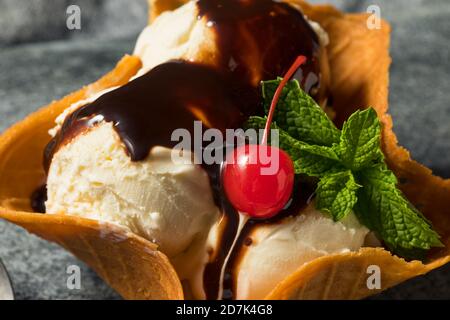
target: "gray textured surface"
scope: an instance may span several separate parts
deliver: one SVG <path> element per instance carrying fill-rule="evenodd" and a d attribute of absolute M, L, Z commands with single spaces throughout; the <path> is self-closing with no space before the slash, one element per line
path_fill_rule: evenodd
<path fill-rule="evenodd" d="M 84 84 L 91 82 L 109 70 L 123 54 L 131 51 L 139 29 L 145 24 L 146 16 L 145 1 L 137 0 L 130 1 L 120 0 L 97 1 L 83 0 L 76 1 L 54 0 L 0 0 L 0 132 L 39 107 L 78 88 Z M 430 166 L 440 175 L 450 177 L 450 94 L 448 76 L 450 72 L 450 6 L 448 0 L 414 0 L 354 1 L 334 0 L 337 5 L 351 11 L 364 11 L 369 4 L 379 3 L 383 17 L 391 22 L 393 27 L 392 46 L 393 65 L 391 75 L 390 111 L 394 118 L 396 132 L 401 143 L 409 149 L 416 159 Z M 117 299 L 117 295 L 102 282 L 95 274 L 65 251 L 33 236 L 10 224 L 0 221 L 0 255 L 11 274 L 18 299 Z M 425 276 L 416 278 L 375 298 L 382 299 L 450 298 L 450 265 Z M 67 3 L 80 4 L 82 11 L 82 31 L 68 32 L 65 28 L 65 10 Z M 75 264 L 82 268 L 82 289 L 71 291 L 66 288 L 67 267 Z M 36 42 L 40 40 L 54 40 L 46 42 Z"/>
<path fill-rule="evenodd" d="M 19 0 L 0 0 L 0 45 L 10 45 L 48 40 L 86 38 L 92 39 L 100 37 L 117 38 L 138 33 L 147 20 L 147 6 L 145 0 Z M 81 30 L 72 31 L 66 28 L 67 9 L 69 5 L 78 5 L 81 11 Z"/>

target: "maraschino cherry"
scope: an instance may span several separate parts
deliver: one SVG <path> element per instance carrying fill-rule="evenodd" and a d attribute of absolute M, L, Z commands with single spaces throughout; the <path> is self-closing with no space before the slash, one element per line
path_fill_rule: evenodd
<path fill-rule="evenodd" d="M 260 145 L 249 144 L 238 147 L 228 154 L 222 170 L 222 176 L 224 189 L 227 196 L 232 205 L 243 214 L 253 218 L 263 219 L 273 217 L 282 210 L 290 199 L 293 190 L 294 180 L 294 166 L 292 161 L 286 152 L 276 147 L 267 145 L 268 136 L 277 103 L 284 87 L 301 65 L 305 63 L 307 57 L 299 56 L 289 70 L 281 82 L 276 91 L 272 101 L 266 124 L 263 137 Z M 275 166 L 276 170 L 268 175 L 266 170 L 274 165 L 266 159 L 278 161 L 278 166 Z"/>

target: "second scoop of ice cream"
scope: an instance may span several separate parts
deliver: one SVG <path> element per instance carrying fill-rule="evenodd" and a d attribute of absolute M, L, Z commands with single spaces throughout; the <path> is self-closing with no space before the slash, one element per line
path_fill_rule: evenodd
<path fill-rule="evenodd" d="M 236 289 L 237 299 L 263 299 L 283 280 L 303 265 L 322 256 L 359 250 L 363 246 L 369 230 L 360 224 L 353 213 L 349 214 L 342 222 L 335 222 L 315 208 L 314 201 L 297 216 L 284 219 L 281 223 L 273 225 L 269 224 L 260 226 L 249 235 L 252 241 L 250 246 L 242 250 L 239 266 L 236 269 Z"/>

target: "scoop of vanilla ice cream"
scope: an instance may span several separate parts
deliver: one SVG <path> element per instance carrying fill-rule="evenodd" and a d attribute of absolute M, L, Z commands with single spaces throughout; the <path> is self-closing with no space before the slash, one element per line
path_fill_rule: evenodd
<path fill-rule="evenodd" d="M 143 63 L 143 67 L 137 75 L 140 76 L 160 64 L 166 62 L 172 59 L 182 59 L 188 61 L 200 61 L 204 64 L 214 64 L 218 56 L 218 48 L 216 39 L 216 35 L 213 29 L 208 27 L 206 19 L 198 19 L 199 11 L 195 1 L 190 1 L 174 11 L 167 11 L 162 14 L 150 25 L 145 28 L 139 37 L 135 49 L 134 54 L 140 57 Z"/>
<path fill-rule="evenodd" d="M 138 234 L 152 240 L 160 245 L 161 250 L 169 256 L 173 257 L 184 251 L 201 229 L 208 228 L 210 221 L 205 215 L 216 218 L 218 210 L 214 204 L 207 174 L 199 166 L 174 164 L 171 160 L 171 149 L 154 148 L 146 160 L 139 162 L 132 162 L 125 152 L 124 147 L 111 124 L 103 123 L 76 138 L 57 152 L 52 160 L 48 176 L 48 191 L 47 212 L 52 213 L 62 212 L 116 223 L 127 227 Z M 205 19 L 198 19 L 198 8 L 193 0 L 175 10 L 163 13 L 150 25 L 143 30 L 137 42 L 134 54 L 141 58 L 143 67 L 133 79 L 145 73 L 154 67 L 172 59 L 197 60 L 206 63 L 216 55 L 215 33 L 207 27 Z M 69 114 L 115 88 L 109 89 L 88 95 L 88 98 L 72 105 L 55 119 L 56 126 L 48 132 L 51 136 L 55 136 Z"/>
<path fill-rule="evenodd" d="M 238 299 L 262 299 L 268 294 L 284 279 L 290 275 L 303 265 L 319 257 L 327 255 L 355 251 L 362 247 L 369 230 L 360 224 L 353 213 L 349 214 L 346 218 L 339 222 L 335 222 L 316 209 L 312 202 L 299 216 L 286 218 L 281 224 L 258 226 L 250 236 L 252 240 L 251 246 L 245 248 L 239 265 L 236 269 L 237 283 L 236 295 Z"/>
<path fill-rule="evenodd" d="M 199 61 L 205 64 L 214 64 L 218 62 L 219 55 L 218 48 L 219 50 L 217 35 L 210 26 L 207 18 L 199 19 L 199 11 L 196 1 L 190 1 L 173 11 L 167 11 L 163 13 L 151 24 L 144 29 L 139 37 L 133 54 L 141 58 L 143 65 L 137 76 L 141 76 L 156 66 L 172 59 L 182 59 L 188 61 Z M 327 32 L 317 23 L 309 19 L 305 17 L 318 36 L 321 46 L 326 47 L 330 41 Z M 300 11 L 300 7 L 295 7 Z"/>
<path fill-rule="evenodd" d="M 207 174 L 201 167 L 193 164 L 173 164 L 171 157 L 171 149 L 160 147 L 153 148 L 145 161 L 132 162 L 127 154 L 124 146 L 115 130 L 112 123 L 103 123 L 79 135 L 56 152 L 49 168 L 47 184 L 48 194 L 46 209 L 48 214 L 68 214 L 113 223 L 127 228 L 133 232 L 156 243 L 161 251 L 174 261 L 179 261 L 175 266 L 182 279 L 190 278 L 192 274 L 201 273 L 197 268 L 201 268 L 207 259 L 206 239 L 211 227 L 219 217 L 219 210 L 215 205 Z M 186 258 L 180 261 L 180 255 Z"/>

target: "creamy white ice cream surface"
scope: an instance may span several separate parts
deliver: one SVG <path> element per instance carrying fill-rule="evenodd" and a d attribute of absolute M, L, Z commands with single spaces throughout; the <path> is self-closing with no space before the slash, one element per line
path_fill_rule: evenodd
<path fill-rule="evenodd" d="M 273 290 L 275 286 L 302 266 L 316 258 L 331 254 L 336 254 L 359 250 L 363 246 L 369 230 L 360 224 L 353 213 L 349 214 L 346 218 L 339 222 L 334 222 L 331 218 L 316 210 L 313 202 L 297 216 L 284 219 L 281 223 L 272 225 L 263 225 L 255 229 L 251 235 L 252 245 L 243 249 L 241 261 L 236 270 L 237 289 L 236 291 L 237 299 L 262 299 Z"/>
<path fill-rule="evenodd" d="M 54 156 L 49 170 L 47 183 L 48 197 L 46 208 L 48 214 L 66 214 L 114 223 L 127 228 L 133 232 L 150 240 L 158 245 L 160 250 L 172 260 L 182 279 L 188 279 L 200 272 L 207 259 L 206 238 L 211 227 L 219 217 L 219 211 L 214 202 L 208 176 L 202 168 L 193 164 L 172 164 L 170 148 L 154 147 L 145 161 L 132 162 L 111 123 L 104 123 L 81 134 L 60 149 Z"/>

